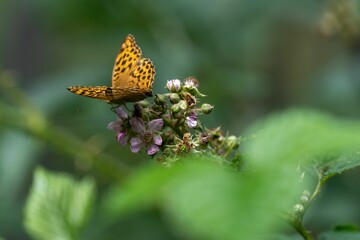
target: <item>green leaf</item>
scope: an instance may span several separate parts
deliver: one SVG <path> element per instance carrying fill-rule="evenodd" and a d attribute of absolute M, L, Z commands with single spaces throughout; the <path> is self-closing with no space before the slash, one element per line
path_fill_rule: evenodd
<path fill-rule="evenodd" d="M 318 240 L 356 240 L 360 239 L 360 233 L 358 232 L 326 232 L 319 235 Z"/>
<path fill-rule="evenodd" d="M 245 176 L 216 164 L 218 158 L 192 156 L 181 160 L 182 164 L 166 169 L 147 167 L 133 174 L 125 186 L 114 189 L 108 194 L 103 206 L 112 217 L 127 215 L 143 209 L 157 206 L 164 210 L 173 226 L 180 234 L 207 239 L 245 239 L 249 238 L 260 239 L 267 239 L 270 234 L 284 223 L 278 215 L 280 210 L 290 202 L 297 190 L 296 183 L 297 179 L 292 175 L 287 175 L 278 174 L 269 178 L 269 174 L 255 173 Z M 287 178 L 291 176 L 292 180 Z"/>
<path fill-rule="evenodd" d="M 317 167 L 322 173 L 323 180 L 325 180 L 329 178 L 330 177 L 340 174 L 345 171 L 350 170 L 356 167 L 360 166 L 360 152 L 354 152 L 356 153 L 345 154 L 341 156 L 335 158 L 330 161 L 327 161 L 322 163 Z"/>
<path fill-rule="evenodd" d="M 179 228 L 179 232 L 188 233 L 206 239 L 268 239 L 268 237 L 281 227 L 283 223 L 279 215 L 283 207 L 289 206 L 290 199 L 294 198 L 297 189 L 296 184 L 292 184 L 296 178 L 290 179 L 288 175 L 284 175 L 280 173 L 269 178 L 269 175 L 259 172 L 255 172 L 250 175 L 241 175 L 226 171 L 215 165 L 202 164 L 183 166 L 182 174 L 179 175 L 169 183 L 168 189 L 164 197 L 164 208 Z M 287 184 L 277 184 L 283 182 Z"/>
<path fill-rule="evenodd" d="M 328 114 L 309 110 L 291 110 L 283 113 L 274 114 L 257 124 L 248 131 L 252 134 L 255 134 L 254 140 L 246 142 L 244 149 L 248 154 L 248 160 L 252 163 L 262 168 L 266 168 L 274 164 L 303 163 L 307 163 L 319 158 L 325 159 L 330 156 L 340 156 L 360 150 L 360 123 L 358 122 L 337 119 Z M 339 165 L 342 161 L 342 169 L 347 169 L 343 166 L 350 163 L 348 158 L 339 158 Z"/>
<path fill-rule="evenodd" d="M 359 232 L 359 229 L 357 225 L 353 224 L 343 224 L 335 226 L 334 231 L 338 232 L 342 231 L 342 232 L 346 231 L 347 232 Z"/>
<path fill-rule="evenodd" d="M 159 199 L 161 190 L 176 173 L 177 169 L 171 168 L 165 169 L 150 165 L 137 170 L 124 186 L 116 186 L 109 190 L 108 193 L 103 200 L 100 207 L 103 210 L 99 211 L 104 215 L 104 219 L 112 219 L 135 212 L 153 205 Z"/>
<path fill-rule="evenodd" d="M 65 174 L 58 173 L 56 174 L 48 172 L 42 168 L 38 168 L 35 172 L 30 194 L 27 200 L 25 208 L 25 226 L 29 234 L 35 239 L 78 239 L 80 231 L 87 221 L 91 210 L 95 195 L 95 185 L 93 180 L 86 178 L 81 181 L 76 181 L 69 176 Z"/>

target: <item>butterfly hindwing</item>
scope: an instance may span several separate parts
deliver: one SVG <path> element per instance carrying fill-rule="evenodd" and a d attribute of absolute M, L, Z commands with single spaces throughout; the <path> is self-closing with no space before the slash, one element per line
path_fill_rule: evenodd
<path fill-rule="evenodd" d="M 154 66 L 151 60 L 149 59 L 140 59 L 137 67 L 133 69 L 132 73 L 131 71 L 129 82 L 135 86 L 145 89 L 150 90 L 152 89 L 152 85 L 154 80 L 155 71 Z"/>

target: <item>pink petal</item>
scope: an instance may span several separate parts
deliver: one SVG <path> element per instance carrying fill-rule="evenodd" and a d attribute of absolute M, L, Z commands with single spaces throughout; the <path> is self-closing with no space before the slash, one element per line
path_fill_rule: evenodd
<path fill-rule="evenodd" d="M 148 125 L 151 132 L 158 131 L 160 131 L 162 129 L 164 122 L 162 118 L 158 118 L 160 119 L 155 119 L 151 121 L 150 121 Z"/>
<path fill-rule="evenodd" d="M 159 146 L 162 144 L 162 139 L 160 135 L 155 135 L 153 139 L 154 143 Z"/>
<path fill-rule="evenodd" d="M 198 124 L 197 119 L 197 114 L 194 112 L 190 112 L 189 116 L 186 117 L 186 121 L 187 125 L 191 128 L 195 128 L 197 125 Z"/>
<path fill-rule="evenodd" d="M 117 109 L 116 107 L 116 112 L 118 116 L 122 119 L 124 119 L 128 118 L 128 114 L 127 113 L 122 107 L 118 107 Z"/>
<path fill-rule="evenodd" d="M 127 144 L 128 140 L 128 136 L 126 132 L 119 131 L 117 136 L 117 140 L 120 144 L 121 145 L 123 146 Z"/>
<path fill-rule="evenodd" d="M 181 88 L 181 81 L 177 79 L 172 79 L 174 80 L 168 80 L 166 86 L 167 89 L 171 92 L 178 92 Z"/>
<path fill-rule="evenodd" d="M 135 153 L 139 152 L 142 146 L 142 141 L 138 138 L 132 138 L 130 141 L 130 150 L 134 153 Z"/>
<path fill-rule="evenodd" d="M 122 119 L 118 119 L 118 120 L 111 122 L 107 125 L 107 128 L 111 130 L 120 131 L 123 129 L 123 121 Z"/>
<path fill-rule="evenodd" d="M 130 120 L 130 125 L 133 127 L 134 131 L 141 133 L 141 132 L 145 132 L 145 126 L 144 122 L 141 118 L 133 117 Z"/>
<path fill-rule="evenodd" d="M 159 151 L 159 147 L 156 145 L 151 145 L 147 150 L 147 154 L 150 155 L 152 155 Z"/>

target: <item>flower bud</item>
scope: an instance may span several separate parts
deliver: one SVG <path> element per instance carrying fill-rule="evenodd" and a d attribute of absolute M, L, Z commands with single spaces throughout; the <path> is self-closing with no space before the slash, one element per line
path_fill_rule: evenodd
<path fill-rule="evenodd" d="M 308 190 L 304 190 L 302 194 L 303 195 L 307 197 L 310 197 L 310 192 Z"/>
<path fill-rule="evenodd" d="M 165 103 L 166 101 L 165 96 L 161 94 L 156 94 L 154 100 L 154 101 L 157 105 L 161 105 Z"/>
<path fill-rule="evenodd" d="M 199 92 L 199 90 L 197 89 L 198 88 L 192 85 L 184 85 L 184 89 L 183 87 L 184 91 L 185 91 L 189 93 L 194 96 L 200 96 L 202 97 L 207 96 Z"/>
<path fill-rule="evenodd" d="M 174 92 L 175 93 L 180 91 L 182 86 L 182 84 L 180 80 L 178 79 L 172 79 L 174 80 L 169 80 L 166 85 L 166 87 L 170 92 Z"/>
<path fill-rule="evenodd" d="M 180 104 L 175 104 L 170 107 L 172 108 L 170 108 L 173 113 L 178 113 L 181 109 L 179 105 Z"/>
<path fill-rule="evenodd" d="M 310 192 L 308 190 L 304 190 L 300 198 L 300 202 L 304 204 L 308 203 L 310 198 Z"/>
<path fill-rule="evenodd" d="M 229 149 L 233 149 L 237 148 L 239 144 L 238 143 L 238 138 L 235 136 L 232 135 L 226 138 L 226 147 Z"/>
<path fill-rule="evenodd" d="M 203 105 L 202 103 L 201 109 L 204 114 L 208 114 L 212 111 L 214 107 L 212 105 L 205 103 Z"/>
<path fill-rule="evenodd" d="M 303 205 L 301 204 L 297 204 L 293 206 L 293 209 L 294 213 L 302 213 L 305 209 Z"/>
<path fill-rule="evenodd" d="M 309 197 L 308 197 L 304 195 L 303 194 L 300 198 L 301 203 L 305 204 L 309 201 Z"/>
<path fill-rule="evenodd" d="M 176 93 L 171 93 L 169 97 L 171 102 L 174 103 L 178 103 L 180 100 L 180 96 Z"/>
<path fill-rule="evenodd" d="M 185 100 L 181 100 L 178 104 L 179 106 L 182 110 L 186 110 L 188 108 L 187 104 Z"/>
<path fill-rule="evenodd" d="M 150 104 L 147 100 L 143 100 L 136 103 L 142 108 L 146 108 L 150 106 Z"/>

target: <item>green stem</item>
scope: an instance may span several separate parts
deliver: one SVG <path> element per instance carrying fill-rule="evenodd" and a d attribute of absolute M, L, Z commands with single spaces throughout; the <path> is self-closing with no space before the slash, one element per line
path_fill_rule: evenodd
<path fill-rule="evenodd" d="M 313 193 L 310 198 L 305 207 L 305 211 L 308 208 L 318 194 L 320 193 L 321 187 L 323 183 L 323 174 L 324 173 L 320 172 L 318 174 L 318 180 L 315 190 L 314 189 Z"/>
<path fill-rule="evenodd" d="M 323 180 L 323 176 L 322 172 L 318 172 L 318 179 L 317 184 L 309 200 L 305 205 L 304 203 L 304 210 L 301 215 L 298 216 L 295 220 L 291 221 L 292 226 L 293 226 L 300 235 L 306 240 L 312 240 L 314 239 L 312 235 L 304 228 L 302 224 L 303 218 L 307 210 L 317 195 L 320 193 L 321 187 L 323 183 L 322 178 Z"/>
<path fill-rule="evenodd" d="M 175 123 L 169 119 L 167 118 L 163 115 L 161 116 L 166 125 L 170 127 L 178 136 L 182 138 L 183 134 L 183 133 L 177 126 L 179 125 L 177 124 L 179 120 L 178 119 L 176 123 Z"/>
<path fill-rule="evenodd" d="M 299 234 L 306 240 L 314 240 L 314 237 L 305 229 L 301 223 L 302 222 L 295 221 L 297 222 L 292 222 L 292 225 Z"/>

